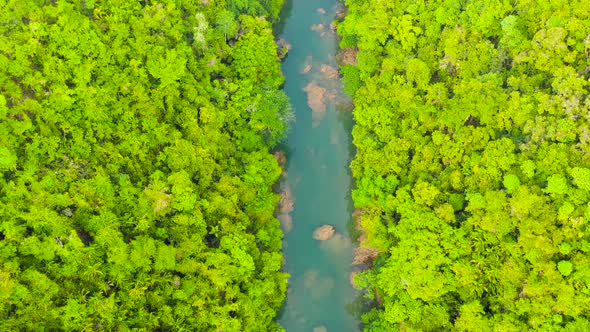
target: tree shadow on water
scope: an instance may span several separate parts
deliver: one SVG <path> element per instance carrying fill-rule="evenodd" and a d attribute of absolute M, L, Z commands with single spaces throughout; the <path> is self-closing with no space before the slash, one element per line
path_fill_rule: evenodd
<path fill-rule="evenodd" d="M 276 36 L 280 36 L 283 34 L 285 26 L 287 21 L 291 15 L 293 7 L 293 0 L 285 0 L 285 2 L 283 6 L 279 15 L 279 20 L 273 25 L 274 35 Z"/>
<path fill-rule="evenodd" d="M 355 318 L 358 322 L 358 330 L 363 332 L 365 324 L 362 321 L 362 316 L 367 313 L 373 308 L 375 308 L 378 304 L 374 299 L 370 299 L 364 296 L 365 291 L 363 291 L 350 303 L 346 304 L 346 309 L 349 314 Z"/>

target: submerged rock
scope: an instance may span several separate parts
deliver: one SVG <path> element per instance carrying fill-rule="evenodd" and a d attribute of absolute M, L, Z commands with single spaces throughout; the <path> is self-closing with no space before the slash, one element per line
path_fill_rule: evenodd
<path fill-rule="evenodd" d="M 344 235 L 340 233 L 334 233 L 334 235 L 329 238 L 321 243 L 321 247 L 326 250 L 330 252 L 331 254 L 336 255 L 340 254 L 344 252 L 349 252 L 352 246 L 352 242 L 349 238 Z"/>
<path fill-rule="evenodd" d="M 336 102 L 337 96 L 337 92 L 335 91 L 329 91 L 331 92 L 327 93 L 326 97 L 329 101 L 333 103 Z"/>
<path fill-rule="evenodd" d="M 284 169 L 285 166 L 287 161 L 287 157 L 285 152 L 280 150 L 273 152 L 273 155 L 280 167 Z"/>
<path fill-rule="evenodd" d="M 284 213 L 278 215 L 277 218 L 280 222 L 283 233 L 289 233 L 293 228 L 293 224 L 292 217 L 288 214 Z"/>
<path fill-rule="evenodd" d="M 290 187 L 287 184 L 281 193 L 281 196 L 279 202 L 279 210 L 280 214 L 287 214 L 293 211 L 294 207 L 294 199 L 293 199 Z"/>
<path fill-rule="evenodd" d="M 326 31 L 322 31 L 320 34 L 320 36 L 324 38 L 329 37 L 331 38 L 335 36 L 335 35 L 334 31 L 330 30 Z"/>
<path fill-rule="evenodd" d="M 330 278 L 321 278 L 318 271 L 312 270 L 308 270 L 304 275 L 303 280 L 303 284 L 306 291 L 310 293 L 311 297 L 316 299 L 321 298 L 329 294 L 334 287 L 335 283 L 334 279 Z"/>
<path fill-rule="evenodd" d="M 323 8 L 319 8 L 316 10 L 318 14 L 322 15 L 326 14 L 326 10 Z"/>
<path fill-rule="evenodd" d="M 339 133 L 336 128 L 332 130 L 330 134 L 330 143 L 334 145 L 339 145 L 340 143 L 340 137 Z"/>
<path fill-rule="evenodd" d="M 335 80 L 339 78 L 339 73 L 337 69 L 329 65 L 325 64 L 323 64 L 322 66 L 321 64 L 320 72 L 323 76 L 330 80 Z"/>
<path fill-rule="evenodd" d="M 308 105 L 314 113 L 315 112 L 322 113 L 326 111 L 325 99 L 327 90 L 316 83 L 315 82 L 311 82 L 302 90 L 307 93 L 307 99 Z"/>
<path fill-rule="evenodd" d="M 309 289 L 310 289 L 314 286 L 317 281 L 318 277 L 318 272 L 314 270 L 310 270 L 305 272 L 304 277 L 303 284 L 304 282 L 304 288 Z"/>
<path fill-rule="evenodd" d="M 333 289 L 335 285 L 335 283 L 334 279 L 330 278 L 325 278 L 320 280 L 319 280 L 315 287 L 312 290 L 312 298 L 318 299 L 321 298 L 325 297 L 330 294 L 330 293 Z"/>
<path fill-rule="evenodd" d="M 324 31 L 325 27 L 324 24 L 318 23 L 320 24 L 315 24 L 310 27 L 311 30 L 315 32 L 320 32 Z"/>
<path fill-rule="evenodd" d="M 330 225 L 325 225 L 318 227 L 313 233 L 313 238 L 320 241 L 324 241 L 328 240 L 333 237 L 335 233 L 335 229 L 334 226 Z"/>
<path fill-rule="evenodd" d="M 327 328 L 323 325 L 315 327 L 314 326 L 313 332 L 328 332 Z"/>
<path fill-rule="evenodd" d="M 307 56 L 304 64 L 302 70 L 301 68 L 301 72 L 305 74 L 311 72 L 311 71 L 313 68 L 313 57 L 311 56 Z"/>

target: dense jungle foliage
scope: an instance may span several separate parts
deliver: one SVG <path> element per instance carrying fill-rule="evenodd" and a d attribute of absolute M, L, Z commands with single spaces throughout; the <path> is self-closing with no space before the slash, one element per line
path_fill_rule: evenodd
<path fill-rule="evenodd" d="M 130 0 L 95 1 L 51 0 L 3 0 L 0 7 L 0 330 L 97 330 L 254 331 L 281 330 L 272 320 L 284 297 L 287 276 L 281 270 L 281 231 L 273 213 L 278 199 L 271 189 L 281 171 L 268 149 L 280 140 L 290 111 L 287 97 L 279 90 L 282 80 L 270 23 L 276 20 L 283 0 L 246 1 Z"/>
<path fill-rule="evenodd" d="M 376 297 L 379 306 L 364 316 L 368 331 L 456 330 L 461 331 L 590 330 L 590 87 L 590 1 L 538 0 L 505 1 L 463 0 L 410 1 L 348 0 L 349 14 L 339 28 L 343 47 L 357 50 L 356 64 L 343 66 L 346 89 L 354 96 L 356 125 L 353 134 L 358 153 L 351 166 L 358 185 L 353 194 L 356 206 L 364 211 L 362 222 L 371 244 L 383 252 L 372 268 L 356 279 Z"/>

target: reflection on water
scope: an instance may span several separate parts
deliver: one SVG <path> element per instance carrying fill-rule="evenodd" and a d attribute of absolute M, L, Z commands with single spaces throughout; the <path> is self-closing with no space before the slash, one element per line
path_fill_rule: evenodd
<path fill-rule="evenodd" d="M 282 68 L 286 79 L 285 90 L 292 102 L 296 120 L 283 143 L 288 159 L 281 187 L 282 192 L 278 215 L 285 234 L 284 254 L 286 258 L 285 269 L 291 276 L 286 301 L 278 321 L 288 331 L 340 332 L 360 331 L 359 320 L 350 312 L 356 305 L 358 292 L 350 285 L 354 245 L 350 238 L 352 206 L 350 197 L 351 179 L 348 167 L 353 150 L 350 133 L 352 121 L 350 99 L 343 95 L 336 59 L 337 43 L 333 20 L 340 9 L 336 0 L 292 0 L 289 5 L 285 20 L 281 23 L 281 38 L 290 44 L 291 48 Z M 314 232 L 323 225 L 332 227 L 330 236 L 319 239 Z"/>

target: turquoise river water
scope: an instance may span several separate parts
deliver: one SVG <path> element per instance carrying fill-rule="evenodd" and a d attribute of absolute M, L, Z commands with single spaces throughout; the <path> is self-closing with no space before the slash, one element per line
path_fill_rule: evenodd
<path fill-rule="evenodd" d="M 290 275 L 287 298 L 278 320 L 287 332 L 314 331 L 346 332 L 360 330 L 359 322 L 353 313 L 354 301 L 358 294 L 350 285 L 351 264 L 354 246 L 349 233 L 352 228 L 351 178 L 349 168 L 352 152 L 351 136 L 352 118 L 349 100 L 342 94 L 335 57 L 338 47 L 336 35 L 330 25 L 341 6 L 336 0 L 292 0 L 286 6 L 278 36 L 292 45 L 282 69 L 286 79 L 284 88 L 291 101 L 295 116 L 283 145 L 288 161 L 282 183 L 283 196 L 292 203 L 292 208 L 287 207 L 279 218 L 285 233 L 284 244 L 285 269 Z M 316 240 L 313 235 L 316 228 L 326 224 L 334 226 L 336 232 L 332 238 L 324 241 Z"/>

